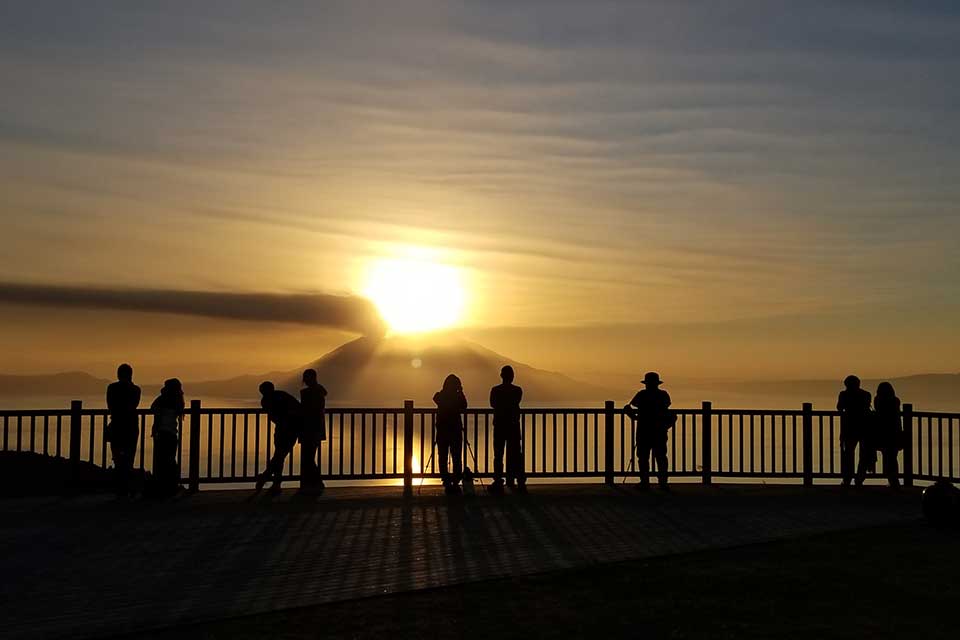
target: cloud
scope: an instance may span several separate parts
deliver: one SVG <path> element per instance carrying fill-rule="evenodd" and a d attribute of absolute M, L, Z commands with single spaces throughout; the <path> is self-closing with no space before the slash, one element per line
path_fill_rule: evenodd
<path fill-rule="evenodd" d="M 383 321 L 370 301 L 362 297 L 315 293 L 309 294 L 244 293 L 147 289 L 101 288 L 10 283 L 0 283 L 0 303 L 24 305 L 167 313 L 258 322 L 275 322 L 292 323 L 341 329 L 369 335 L 378 335 L 384 332 Z"/>

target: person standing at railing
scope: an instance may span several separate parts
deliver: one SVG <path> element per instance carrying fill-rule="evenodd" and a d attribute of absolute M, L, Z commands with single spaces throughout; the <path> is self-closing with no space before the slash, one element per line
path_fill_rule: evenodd
<path fill-rule="evenodd" d="M 492 388 L 490 394 L 490 405 L 493 409 L 494 431 L 494 479 L 489 490 L 493 493 L 502 493 L 504 485 L 504 453 L 506 448 L 506 485 L 522 493 L 526 491 L 525 484 L 524 458 L 522 448 L 520 404 L 522 399 L 522 388 L 513 384 L 515 374 L 513 368 L 508 365 L 501 368 L 502 383 Z"/>
<path fill-rule="evenodd" d="M 860 379 L 854 375 L 849 375 L 844 380 L 845 389 L 838 394 L 837 409 L 840 413 L 840 439 L 842 484 L 848 487 L 855 476 L 858 487 L 862 485 L 865 479 L 869 461 L 869 454 L 862 445 L 870 419 L 871 401 L 871 394 L 862 388 Z M 860 458 L 855 469 L 857 445 L 861 445 Z"/>
<path fill-rule="evenodd" d="M 155 494 L 160 497 L 175 495 L 178 489 L 180 480 L 178 463 L 176 457 L 179 438 L 185 406 L 184 394 L 180 380 L 175 377 L 165 381 L 160 393 L 150 406 L 155 420 L 152 427 L 153 447 L 153 471 L 156 488 Z"/>
<path fill-rule="evenodd" d="M 898 461 L 897 456 L 902 447 L 903 435 L 903 429 L 901 415 L 901 401 L 896 395 L 894 388 L 890 382 L 882 382 L 878 385 L 874 399 L 875 419 L 875 427 L 877 434 L 877 441 L 883 457 L 883 473 L 892 488 L 900 488 Z"/>
<path fill-rule="evenodd" d="M 638 471 L 640 476 L 639 488 L 645 490 L 649 488 L 649 468 L 651 451 L 656 463 L 659 486 L 666 491 L 668 487 L 668 462 L 666 450 L 668 431 L 676 421 L 675 415 L 670 411 L 671 401 L 669 394 L 659 387 L 664 383 L 657 372 L 647 372 L 643 381 L 645 388 L 639 391 L 625 408 L 626 413 L 636 422 L 636 437 L 635 441 Z"/>
<path fill-rule="evenodd" d="M 107 405 L 110 415 L 110 421 L 106 430 L 105 439 L 110 443 L 116 478 L 116 490 L 118 497 L 129 497 L 132 493 L 131 478 L 140 431 L 137 411 L 141 398 L 141 388 L 133 383 L 133 368 L 128 364 L 121 364 L 117 371 L 117 381 L 108 385 L 106 396 Z"/>
<path fill-rule="evenodd" d="M 459 484 L 462 478 L 462 457 L 463 435 L 462 416 L 468 407 L 460 379 L 453 373 L 445 378 L 441 391 L 434 394 L 433 399 L 437 406 L 436 431 L 435 437 L 441 478 L 445 491 L 449 494 L 460 493 Z M 452 474 L 448 469 L 448 454 L 452 465 Z"/>
<path fill-rule="evenodd" d="M 300 400 L 304 418 L 301 439 L 301 491 L 322 491 L 324 486 L 317 460 L 318 449 L 322 441 L 326 439 L 325 418 L 325 405 L 327 390 L 319 384 L 316 370 L 311 368 L 304 371 L 302 377 L 304 386 L 300 391 Z"/>
<path fill-rule="evenodd" d="M 287 456 L 292 450 L 301 432 L 303 419 L 301 404 L 290 394 L 281 390 L 276 390 L 272 382 L 266 380 L 258 387 L 262 396 L 261 406 L 267 412 L 268 420 L 274 423 L 274 452 L 263 473 L 256 480 L 256 491 L 260 491 L 269 479 L 274 478 L 269 492 L 275 495 L 280 493 L 284 463 Z"/>

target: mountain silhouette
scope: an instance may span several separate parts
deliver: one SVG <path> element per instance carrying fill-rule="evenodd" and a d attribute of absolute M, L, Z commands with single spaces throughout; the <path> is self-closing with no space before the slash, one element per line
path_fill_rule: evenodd
<path fill-rule="evenodd" d="M 63 373 L 28 375 L 0 375 L 0 395 L 13 396 L 49 396 L 68 395 L 80 396 L 103 395 L 109 380 L 98 378 L 83 372 L 61 372 Z"/>
<path fill-rule="evenodd" d="M 502 365 L 511 364 L 516 371 L 518 384 L 524 387 L 526 402 L 563 404 L 594 403 L 610 395 L 610 391 L 600 386 L 580 382 L 558 373 L 542 370 L 516 361 L 471 342 L 451 338 L 433 339 L 428 344 L 417 338 L 395 337 L 382 338 L 362 337 L 344 344 L 316 360 L 291 371 L 185 384 L 191 395 L 201 397 L 205 395 L 229 398 L 255 398 L 258 382 L 267 379 L 274 381 L 278 388 L 293 392 L 298 391 L 303 368 L 315 368 L 321 383 L 327 388 L 331 403 L 368 405 L 378 403 L 393 407 L 408 398 L 420 405 L 432 406 L 432 397 L 448 373 L 455 373 L 463 380 L 465 392 L 472 406 L 487 406 L 490 387 L 499 382 L 499 372 Z"/>

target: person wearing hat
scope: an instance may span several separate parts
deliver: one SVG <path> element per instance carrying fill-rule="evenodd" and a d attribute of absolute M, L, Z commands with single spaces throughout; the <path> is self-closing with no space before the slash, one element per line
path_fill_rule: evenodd
<path fill-rule="evenodd" d="M 675 417 L 669 410 L 671 403 L 670 395 L 659 387 L 664 383 L 657 372 L 647 372 L 643 380 L 645 388 L 637 392 L 625 409 L 626 413 L 636 422 L 636 449 L 638 472 L 640 476 L 639 489 L 649 489 L 649 463 L 652 452 L 656 462 L 659 485 L 663 489 L 667 489 L 667 474 L 668 464 L 666 448 L 668 430 L 675 423 Z"/>
<path fill-rule="evenodd" d="M 869 392 L 861 388 L 861 381 L 856 375 L 848 375 L 844 380 L 845 389 L 838 394 L 837 409 L 840 413 L 840 439 L 842 484 L 848 487 L 855 476 L 858 487 L 863 484 L 870 461 L 870 453 L 861 445 L 859 465 L 855 472 L 855 452 L 865 435 L 870 415 L 872 398 Z"/>
<path fill-rule="evenodd" d="M 524 458 L 522 449 L 520 404 L 522 399 L 522 388 L 513 384 L 515 374 L 513 369 L 509 364 L 501 368 L 502 383 L 492 388 L 490 394 L 490 405 L 493 409 L 494 419 L 494 480 L 489 490 L 493 493 L 503 492 L 504 482 L 504 453 L 506 449 L 506 484 L 521 493 L 525 492 Z"/>

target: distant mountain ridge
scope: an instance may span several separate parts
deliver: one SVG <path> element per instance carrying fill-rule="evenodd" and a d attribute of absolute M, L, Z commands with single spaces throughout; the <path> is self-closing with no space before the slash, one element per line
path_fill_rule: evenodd
<path fill-rule="evenodd" d="M 592 406 L 608 398 L 626 402 L 639 385 L 643 375 L 592 376 L 599 384 L 587 384 L 562 374 L 532 367 L 470 342 L 451 339 L 431 343 L 405 338 L 357 338 L 296 369 L 244 375 L 218 380 L 183 382 L 188 398 L 217 398 L 245 405 L 258 403 L 257 387 L 262 380 L 272 380 L 280 388 L 296 393 L 303 368 L 316 368 L 321 382 L 329 391 L 331 404 L 343 406 L 347 404 L 396 406 L 408 398 L 420 405 L 432 406 L 431 398 L 449 372 L 459 374 L 471 406 L 487 406 L 489 389 L 499 381 L 500 366 L 510 363 L 515 369 L 527 405 Z M 813 402 L 817 409 L 833 409 L 842 380 L 693 381 L 668 378 L 666 387 L 673 397 L 675 406 L 698 407 L 700 400 L 712 400 L 717 407 L 756 408 L 799 408 L 800 402 Z M 83 372 L 68 372 L 44 375 L 0 375 L 0 398 L 58 398 L 58 405 L 73 398 L 102 398 L 108 381 Z M 960 411 L 960 373 L 920 374 L 889 378 L 903 402 L 911 402 L 919 410 Z M 146 398 L 155 394 L 160 384 L 140 382 Z M 863 386 L 873 394 L 881 379 L 864 379 Z"/>
<path fill-rule="evenodd" d="M 362 337 L 344 344 L 316 360 L 290 371 L 269 373 L 257 376 L 242 376 L 226 380 L 190 383 L 190 393 L 200 396 L 207 395 L 229 398 L 256 398 L 258 384 L 263 380 L 272 380 L 279 388 L 292 392 L 299 390 L 302 371 L 306 368 L 316 368 L 320 382 L 327 388 L 332 403 L 386 403 L 393 406 L 406 399 L 432 405 L 432 396 L 449 373 L 455 373 L 461 378 L 469 402 L 477 406 L 486 406 L 490 387 L 499 382 L 499 370 L 508 363 L 515 369 L 518 384 L 524 388 L 525 398 L 537 402 L 571 403 L 605 397 L 610 391 L 602 387 L 577 381 L 562 374 L 543 370 L 513 360 L 476 344 L 460 340 L 447 340 L 439 344 L 424 344 L 417 340 L 399 337 L 385 338 Z"/>
<path fill-rule="evenodd" d="M 106 386 L 111 381 L 96 377 L 84 372 L 61 372 L 63 373 L 27 375 L 14 375 L 0 374 L 0 395 L 17 395 L 38 396 L 71 394 L 85 396 L 104 393 Z"/>

